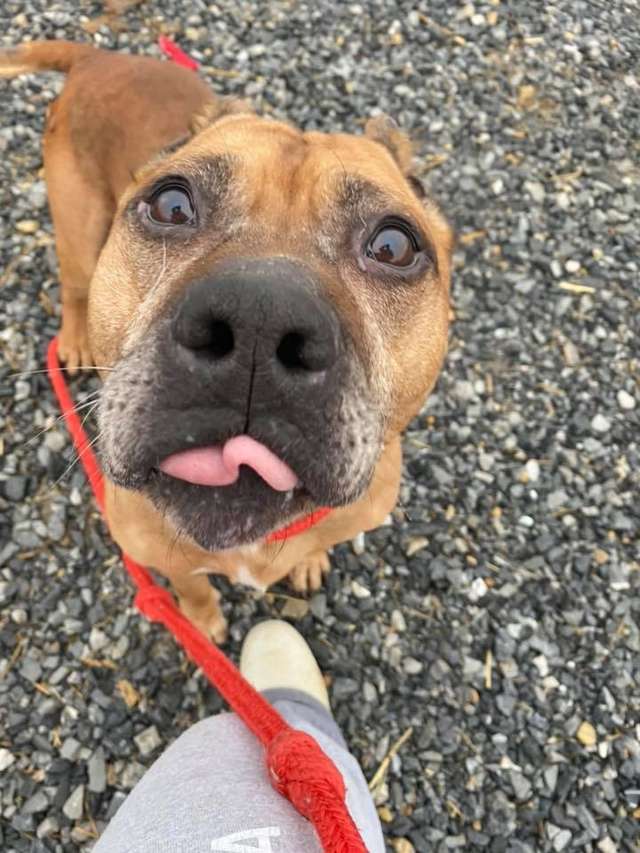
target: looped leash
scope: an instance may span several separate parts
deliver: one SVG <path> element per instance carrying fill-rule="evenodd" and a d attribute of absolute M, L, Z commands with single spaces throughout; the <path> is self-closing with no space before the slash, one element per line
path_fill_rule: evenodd
<path fill-rule="evenodd" d="M 347 851 L 364 849 L 358 831 L 352 823 L 350 827 L 344 826 L 339 843 L 343 846 L 334 846 L 338 840 L 337 829 L 341 824 L 346 792 L 343 778 L 333 763 L 321 749 L 315 739 L 303 731 L 289 729 L 277 735 L 270 743 L 267 749 L 267 763 L 272 775 L 272 785 L 290 801 L 300 813 L 312 822 L 321 839 L 334 842 L 333 848 L 325 845 L 325 849 L 342 849 Z"/>
<path fill-rule="evenodd" d="M 231 661 L 184 616 L 167 590 L 157 585 L 148 570 L 123 553 L 123 561 L 129 575 L 136 587 L 135 605 L 149 620 L 161 623 L 169 630 L 188 656 L 204 673 L 211 683 L 264 746 L 270 778 L 275 789 L 290 800 L 299 813 L 312 822 L 324 850 L 328 853 L 366 853 L 366 848 L 346 806 L 344 781 L 336 767 L 311 736 L 289 726 L 282 716 L 247 682 Z M 47 358 L 47 371 L 71 437 L 100 509 L 104 514 L 104 487 L 102 474 L 68 389 L 57 356 L 57 338 L 49 343 Z M 283 540 L 310 527 L 327 514 L 328 510 L 322 510 L 271 535 Z"/>

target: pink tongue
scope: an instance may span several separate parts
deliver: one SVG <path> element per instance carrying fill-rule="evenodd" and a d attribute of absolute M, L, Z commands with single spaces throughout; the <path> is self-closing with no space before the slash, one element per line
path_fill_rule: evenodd
<path fill-rule="evenodd" d="M 235 483 L 239 475 L 239 465 L 246 465 L 251 468 L 276 491 L 287 491 L 297 486 L 298 478 L 289 466 L 264 445 L 248 436 L 240 435 L 229 440 L 222 446 L 214 446 L 197 448 L 172 454 L 160 463 L 160 470 L 171 476 L 194 484 L 210 486 L 225 486 Z"/>

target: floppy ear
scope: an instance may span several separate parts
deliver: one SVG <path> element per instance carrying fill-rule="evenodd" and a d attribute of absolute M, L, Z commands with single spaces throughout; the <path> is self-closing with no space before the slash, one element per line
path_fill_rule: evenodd
<path fill-rule="evenodd" d="M 252 114 L 253 110 L 250 103 L 247 99 L 240 99 L 229 97 L 220 97 L 206 105 L 197 113 L 192 118 L 190 124 L 191 133 L 195 135 L 209 127 L 221 118 L 235 114 Z"/>
<path fill-rule="evenodd" d="M 421 182 L 413 172 L 413 147 L 409 138 L 399 127 L 395 120 L 386 115 L 382 114 L 368 120 L 365 125 L 365 136 L 370 139 L 382 145 L 389 151 L 412 188 L 420 198 L 424 198 L 426 193 Z"/>

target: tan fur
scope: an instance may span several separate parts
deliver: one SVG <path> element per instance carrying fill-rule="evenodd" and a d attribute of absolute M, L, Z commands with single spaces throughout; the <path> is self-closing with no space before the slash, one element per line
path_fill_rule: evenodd
<path fill-rule="evenodd" d="M 59 351 L 71 370 L 92 362 L 105 370 L 141 340 L 167 302 L 201 271 L 229 258 L 277 255 L 302 259 L 318 277 L 357 346 L 387 425 L 384 446 L 369 490 L 354 504 L 336 510 L 319 525 L 284 543 L 256 545 L 210 554 L 178 533 L 144 496 L 106 483 L 106 514 L 113 538 L 134 559 L 163 573 L 172 583 L 185 613 L 205 632 L 222 641 L 226 625 L 206 571 L 265 588 L 289 574 L 300 591 L 317 588 L 328 566 L 327 549 L 381 523 L 396 503 L 401 471 L 400 432 L 420 408 L 436 379 L 446 350 L 452 234 L 436 205 L 419 201 L 405 178 L 411 167 L 411 144 L 395 126 L 381 118 L 368 122 L 365 136 L 311 133 L 252 115 L 244 102 L 218 100 L 195 74 L 168 63 L 93 50 L 61 42 L 49 42 L 0 53 L 0 74 L 48 68 L 69 71 L 66 87 L 50 111 L 44 143 L 46 175 L 61 271 L 63 316 Z M 343 212 L 335 189 L 346 173 L 383 188 L 395 207 L 410 214 L 429 236 L 437 258 L 422 287 L 395 290 L 372 286 L 365 272 L 345 260 L 345 248 L 334 238 Z M 220 246 L 206 234 L 195 236 L 187 245 L 165 244 L 160 250 L 141 241 L 121 214 L 141 187 L 185 164 L 217 155 L 229 156 L 240 176 L 235 191 L 229 238 Z M 161 150 L 196 132 L 187 148 L 164 156 Z"/>

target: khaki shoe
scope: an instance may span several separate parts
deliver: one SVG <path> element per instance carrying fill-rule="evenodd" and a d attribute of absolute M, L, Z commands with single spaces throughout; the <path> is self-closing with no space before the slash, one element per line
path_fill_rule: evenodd
<path fill-rule="evenodd" d="M 323 676 L 309 646 L 299 632 L 285 621 L 275 619 L 262 622 L 250 629 L 243 643 L 240 662 L 240 671 L 249 682 L 259 691 L 277 688 L 285 688 L 299 690 L 311 695 L 330 711 L 329 699 Z"/>

